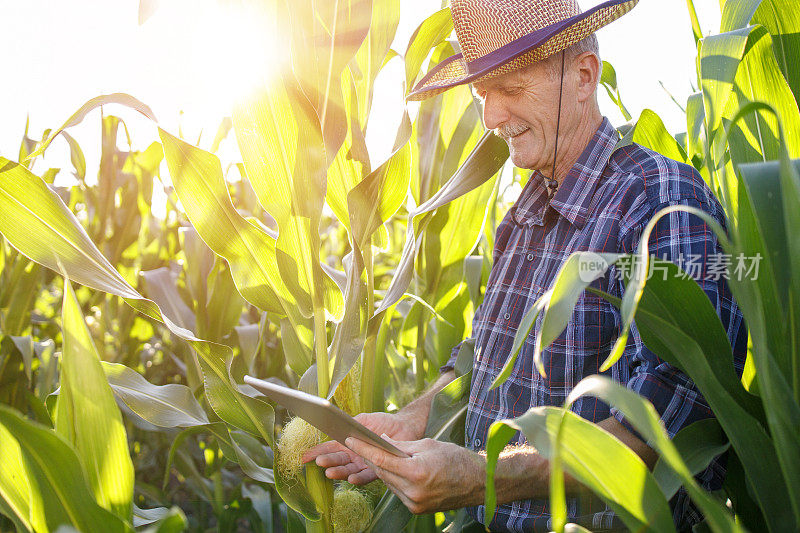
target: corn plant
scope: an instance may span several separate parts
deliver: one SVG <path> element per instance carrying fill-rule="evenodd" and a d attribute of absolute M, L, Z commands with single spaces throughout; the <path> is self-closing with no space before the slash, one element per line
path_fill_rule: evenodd
<path fill-rule="evenodd" d="M 274 486 L 290 525 L 301 516 L 307 530 L 331 531 L 341 513 L 333 498 L 364 507 L 363 493 L 332 485 L 315 465 L 300 467 L 298 451 L 320 439 L 301 420 L 282 421 L 257 392 L 241 383 L 245 372 L 273 378 L 331 399 L 350 413 L 386 408 L 384 388 L 374 386 L 374 377 L 387 363 L 383 354 L 392 320 L 408 312 L 406 300 L 447 319 L 449 338 L 460 337 L 469 320 L 462 264 L 477 242 L 496 174 L 508 155 L 503 141 L 482 133 L 468 92 L 458 93 L 453 101 L 438 99 L 414 124 L 402 107 L 395 112 L 402 118 L 391 157 L 373 166 L 364 141 L 375 77 L 387 59 L 399 14 L 395 2 L 352 1 L 321 5 L 314 2 L 276 6 L 271 20 L 291 29 L 292 64 L 234 108 L 231 124 L 242 154 L 241 181 L 233 195 L 214 150 L 206 151 L 159 127 L 159 141 L 142 154 L 117 150 L 118 117 L 103 116 L 103 155 L 97 186 L 87 185 L 79 144 L 65 133 L 98 106 L 124 104 L 158 124 L 149 107 L 129 95 L 113 94 L 92 99 L 40 142 L 26 142 L 18 163 L 2 159 L 0 232 L 4 237 L 4 275 L 32 277 L 30 293 L 9 296 L 3 321 L 26 326 L 33 298 L 42 291 L 40 264 L 87 288 L 77 292 L 99 351 L 91 372 L 103 371 L 108 387 L 127 416 L 129 431 L 172 434 L 163 486 L 136 482 L 139 499 L 165 501 L 172 470 L 196 497 L 209 503 L 219 528 L 231 528 L 245 515 L 251 526 L 273 520 L 263 512 L 264 486 Z M 28 167 L 61 134 L 69 142 L 79 187 L 58 194 Z M 449 32 L 442 11 L 419 28 L 404 54 L 408 73 L 417 72 L 434 47 L 433 62 L 450 46 L 442 42 Z M 123 530 L 157 518 L 174 520 L 169 513 L 132 507 L 131 471 L 126 467 L 125 498 L 112 505 L 96 493 L 96 504 L 115 510 Z M 2 509 L 23 530 L 50 530 L 60 523 L 91 530 L 103 518 L 58 514 L 48 522 L 26 522 L 27 509 Z M 152 183 L 163 154 L 171 180 L 168 218 L 155 220 L 149 210 Z M 48 432 L 50 413 L 66 413 L 69 397 L 67 360 L 63 356 L 58 377 L 62 386 L 55 408 L 31 401 L 14 404 L 21 412 L 34 411 Z M 431 419 L 430 434 L 450 439 L 460 410 L 446 404 Z M 424 237 L 426 227 L 449 227 L 450 234 L 466 223 L 471 230 L 447 250 Z M 443 355 L 425 355 L 413 346 L 417 386 L 434 373 Z M 21 474 L 6 478 L 9 495 L 39 473 L 23 459 L 11 463 Z M 140 348 L 147 367 L 162 367 L 158 386 L 132 368 Z M 446 155 L 447 163 L 433 172 L 416 161 L 432 142 L 435 149 L 427 159 Z M 231 463 L 254 483 L 237 489 L 225 479 Z M 459 122 L 428 114 L 442 107 L 460 112 Z M 363 528 L 372 517 L 369 511 L 339 529 Z M 9 354 L 22 362 L 34 356 L 11 342 Z M 20 428 L 4 422 L 8 442 L 21 442 Z M 42 491 L 64 489 L 59 477 L 37 488 Z M 89 431 L 80 437 L 94 447 L 105 442 Z M 441 298 L 446 288 L 456 288 L 457 305 Z M 337 220 L 323 229 L 325 204 Z M 425 264 L 438 264 L 434 277 L 425 279 Z M 390 249 L 405 233 L 408 237 L 403 251 Z M 93 456 L 78 443 L 69 443 L 79 455 Z M 224 501 L 251 506 L 238 512 Z M 418 191 L 407 214 L 409 190 Z M 420 316 L 414 322 L 426 328 L 428 317 Z M 338 252 L 331 265 L 320 258 Z M 120 412 L 108 407 L 109 416 L 117 420 Z M 391 243 L 387 223 L 392 224 L 395 243 Z M 129 339 L 132 353 L 119 348 Z M 387 496 L 383 508 L 397 504 Z M 87 328 L 72 320 L 70 328 Z"/>

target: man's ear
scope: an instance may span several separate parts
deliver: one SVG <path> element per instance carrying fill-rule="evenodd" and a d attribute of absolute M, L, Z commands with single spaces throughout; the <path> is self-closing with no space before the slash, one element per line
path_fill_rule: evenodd
<path fill-rule="evenodd" d="M 577 98 L 579 102 L 584 102 L 594 94 L 598 85 L 601 68 L 601 64 L 599 59 L 593 52 L 584 52 L 574 58 L 576 72 L 578 76 L 577 85 Z"/>

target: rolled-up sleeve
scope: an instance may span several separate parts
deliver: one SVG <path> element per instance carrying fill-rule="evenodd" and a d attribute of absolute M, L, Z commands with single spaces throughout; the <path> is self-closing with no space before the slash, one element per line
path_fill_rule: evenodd
<path fill-rule="evenodd" d="M 732 346 L 736 371 L 741 375 L 746 354 L 747 334 L 742 315 L 731 294 L 724 276 L 716 269 L 725 264 L 725 255 L 714 232 L 699 216 L 682 211 L 676 211 L 663 216 L 656 224 L 649 240 L 650 255 L 676 263 L 701 286 L 715 308 L 725 328 Z M 653 403 L 670 437 L 674 436 L 680 429 L 696 421 L 714 416 L 709 406 L 692 381 L 681 371 L 661 359 L 644 345 L 634 322 L 631 328 L 626 348 L 618 364 L 628 365 L 628 387 Z M 707 212 L 724 225 L 719 206 L 701 202 L 693 198 L 685 198 L 674 202 L 657 205 L 651 213 L 656 213 L 665 207 L 677 204 L 695 207 Z M 620 241 L 626 254 L 635 250 L 647 220 Z M 634 431 L 619 411 L 612 409 L 612 414 L 631 431 Z M 619 278 L 617 288 L 620 294 L 624 293 L 624 282 Z M 653 276 L 664 275 L 654 269 Z"/>

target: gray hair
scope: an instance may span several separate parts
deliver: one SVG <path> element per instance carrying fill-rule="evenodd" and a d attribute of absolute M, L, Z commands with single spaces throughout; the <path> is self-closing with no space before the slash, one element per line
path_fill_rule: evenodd
<path fill-rule="evenodd" d="M 590 52 L 598 58 L 600 69 L 598 75 L 598 81 L 602 74 L 602 60 L 599 53 L 599 43 L 596 34 L 592 33 L 580 41 L 577 42 L 568 47 L 565 51 L 568 57 L 573 58 L 587 52 Z"/>
<path fill-rule="evenodd" d="M 564 50 L 566 57 L 572 59 L 584 53 L 590 52 L 595 55 L 598 59 L 600 70 L 598 74 L 598 82 L 602 73 L 602 60 L 599 54 L 599 44 L 596 34 L 592 33 L 583 39 L 571 45 Z M 559 62 L 560 54 L 556 53 L 545 59 L 549 64 L 551 75 L 556 78 L 560 76 L 560 60 Z"/>
<path fill-rule="evenodd" d="M 599 43 L 596 34 L 592 33 L 580 41 L 577 42 L 567 48 L 567 53 L 574 57 L 586 52 L 591 52 L 600 59 L 599 48 Z"/>

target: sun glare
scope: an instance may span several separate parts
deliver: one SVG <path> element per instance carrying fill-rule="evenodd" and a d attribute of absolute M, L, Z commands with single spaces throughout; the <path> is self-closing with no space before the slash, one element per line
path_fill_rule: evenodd
<path fill-rule="evenodd" d="M 281 41 L 281 32 L 268 2 L 253 0 L 196 0 L 189 2 L 176 2 L 181 5 L 179 9 L 171 9 L 163 15 L 171 18 L 176 32 L 185 36 L 184 43 L 191 47 L 185 57 L 186 63 L 178 67 L 191 77 L 197 90 L 214 100 L 213 107 L 224 114 L 228 114 L 236 101 L 267 82 L 288 60 L 288 49 Z"/>

